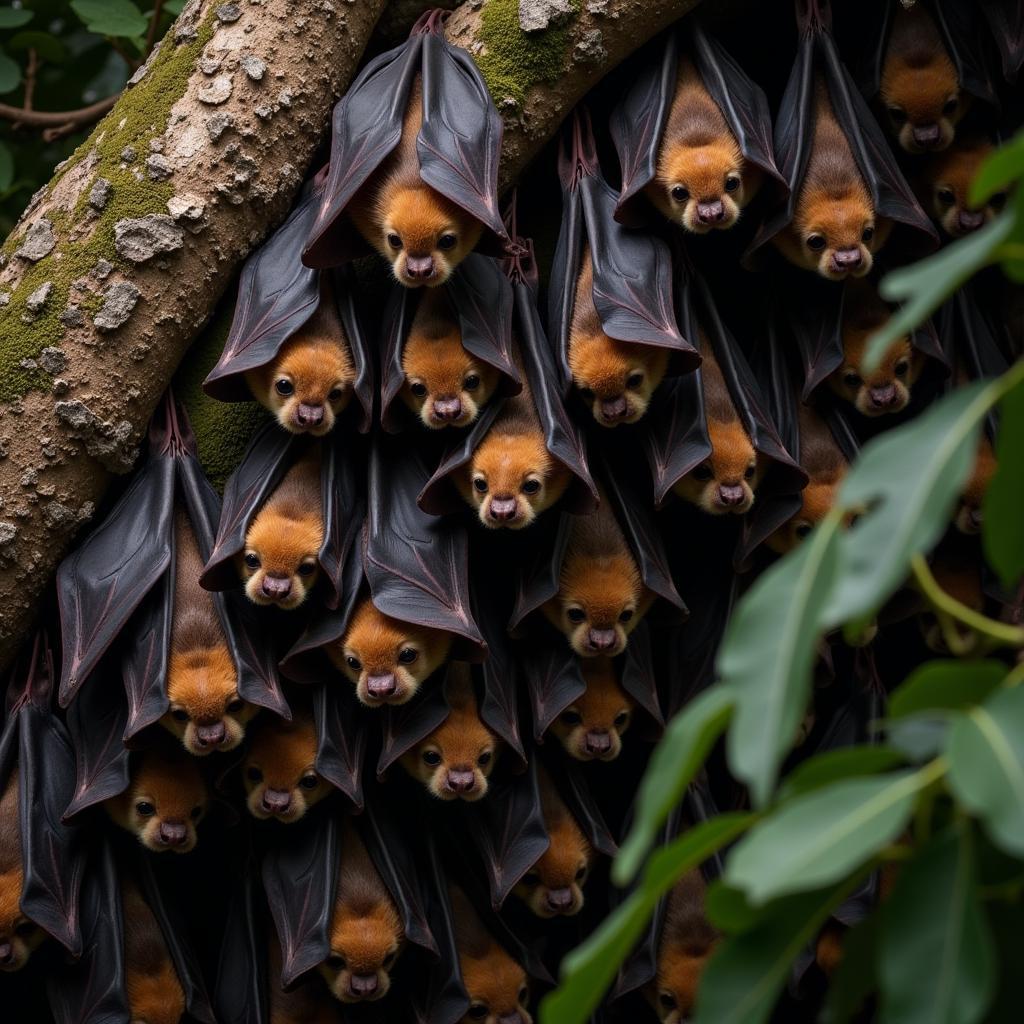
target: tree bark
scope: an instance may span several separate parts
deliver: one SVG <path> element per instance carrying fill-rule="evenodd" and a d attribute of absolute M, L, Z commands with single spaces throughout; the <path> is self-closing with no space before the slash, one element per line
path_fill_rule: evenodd
<path fill-rule="evenodd" d="M 330 110 L 351 79 L 387 0 L 258 0 L 228 5 L 216 0 L 192 0 L 112 111 L 30 205 L 0 254 L 0 667 L 11 661 L 40 605 L 40 598 L 82 524 L 91 519 L 112 475 L 132 469 L 149 417 L 190 343 L 215 307 L 240 262 L 286 214 L 329 123 Z M 479 60 L 506 123 L 501 181 L 510 185 L 588 89 L 623 58 L 693 6 L 698 0 L 584 0 L 566 23 L 546 31 L 556 43 L 543 78 L 517 86 L 488 73 L 488 56 L 500 42 L 492 19 L 497 11 L 507 20 L 518 0 L 488 0 L 490 16 L 479 0 L 467 0 L 449 19 L 447 36 Z M 417 6 L 400 0 L 406 21 Z M 534 47 L 545 31 L 526 40 Z"/>

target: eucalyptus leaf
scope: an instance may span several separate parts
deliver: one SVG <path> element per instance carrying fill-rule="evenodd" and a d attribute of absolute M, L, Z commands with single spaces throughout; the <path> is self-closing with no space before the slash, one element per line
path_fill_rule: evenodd
<path fill-rule="evenodd" d="M 23 9 L 18 9 L 8 6 L 0 7 L 0 29 L 8 29 L 21 27 L 31 21 L 34 15 L 34 11 Z"/>
<path fill-rule="evenodd" d="M 970 188 L 969 200 L 972 205 L 979 206 L 997 192 L 1003 190 L 1024 176 L 1024 132 L 1020 132 L 989 156 L 979 171 Z"/>
<path fill-rule="evenodd" d="M 20 85 L 22 76 L 20 66 L 5 53 L 0 50 L 0 94 L 12 92 Z"/>
<path fill-rule="evenodd" d="M 889 745 L 901 752 L 906 759 L 915 763 L 921 763 L 939 755 L 945 747 L 949 724 L 948 713 L 941 711 L 925 711 L 886 722 L 886 738 Z"/>
<path fill-rule="evenodd" d="M 778 795 L 779 801 L 784 801 L 842 779 L 877 774 L 899 766 L 904 760 L 899 752 L 881 745 L 857 745 L 824 752 L 813 757 L 797 766 L 782 782 Z"/>
<path fill-rule="evenodd" d="M 14 179 L 14 174 L 15 168 L 13 155 L 7 144 L 0 140 L 0 192 L 6 191 L 11 185 Z"/>
<path fill-rule="evenodd" d="M 1004 585 L 1008 587 L 1018 580 L 1024 571 L 1024 531 L 1021 527 L 1021 511 L 1024 506 L 1024 381 L 1013 388 L 1004 398 L 1000 406 L 1001 417 L 996 448 L 997 468 L 984 496 L 982 532 L 984 550 L 987 561 L 998 574 Z"/>
<path fill-rule="evenodd" d="M 935 660 L 918 667 L 890 696 L 888 706 L 889 719 L 898 719 L 927 710 L 957 710 L 981 703 L 997 688 L 1007 673 L 1006 665 L 994 660 L 981 661 Z"/>
<path fill-rule="evenodd" d="M 147 22 L 136 5 L 127 0 L 71 0 L 70 6 L 90 31 L 99 35 L 121 38 L 132 38 L 145 35 L 148 28 Z"/>
<path fill-rule="evenodd" d="M 830 982 L 820 1024 L 844 1024 L 857 1018 L 857 1014 L 876 985 L 876 950 L 879 932 L 878 914 L 873 914 L 856 926 L 844 938 L 842 959 Z"/>
<path fill-rule="evenodd" d="M 12 52 L 26 52 L 31 49 L 35 49 L 39 58 L 54 64 L 63 64 L 67 59 L 67 50 L 64 44 L 55 36 L 49 32 L 37 31 L 24 31 L 16 34 L 7 42 L 7 48 Z"/>

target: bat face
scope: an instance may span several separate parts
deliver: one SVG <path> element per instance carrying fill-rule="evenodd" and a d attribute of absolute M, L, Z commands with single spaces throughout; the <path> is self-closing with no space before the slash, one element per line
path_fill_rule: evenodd
<path fill-rule="evenodd" d="M 747 166 L 733 137 L 728 133 L 717 139 L 710 139 L 704 144 L 689 145 L 667 138 L 667 132 L 659 157 L 656 179 L 645 188 L 648 196 L 666 218 L 690 232 L 705 234 L 713 230 L 727 230 L 735 225 L 743 208 L 756 191 L 753 169 Z"/>
<path fill-rule="evenodd" d="M 711 456 L 680 479 L 672 489 L 681 497 L 710 515 L 743 514 L 750 510 L 754 500 L 756 488 L 763 474 L 762 463 L 739 419 L 727 422 L 709 418 L 707 424 L 712 450 Z"/>
<path fill-rule="evenodd" d="M 371 707 L 404 704 L 413 697 L 423 682 L 445 662 L 453 640 L 448 632 L 417 626 L 388 617 L 379 612 L 370 599 L 365 599 L 356 610 L 346 634 L 340 643 L 327 648 L 331 660 L 356 686 L 356 693 L 360 702 Z"/>
<path fill-rule="evenodd" d="M 463 950 L 459 950 L 460 971 L 463 983 L 470 1000 L 470 1008 L 459 1024 L 532 1024 L 532 1018 L 528 1011 L 529 993 L 526 974 L 522 967 L 496 943 L 492 942 L 479 956 L 474 956 Z"/>
<path fill-rule="evenodd" d="M 331 953 L 318 969 L 334 997 L 344 1003 L 351 1003 L 376 1001 L 386 995 L 390 985 L 390 973 L 401 951 L 404 936 L 395 907 L 388 901 L 364 907 L 340 905 L 336 908 L 331 930 Z"/>
<path fill-rule="evenodd" d="M 932 213 L 945 232 L 954 238 L 963 236 L 984 227 L 1004 208 L 1007 197 L 1006 192 L 995 193 L 982 207 L 970 206 L 968 199 L 971 184 L 993 148 L 987 141 L 974 144 L 959 143 L 940 155 L 933 157 L 929 163 L 926 176 Z"/>
<path fill-rule="evenodd" d="M 143 846 L 154 852 L 188 853 L 197 843 L 196 826 L 205 813 L 208 803 L 208 791 L 197 764 L 190 758 L 152 750 L 143 754 L 125 792 L 105 802 L 105 807 L 115 823 L 136 835 Z"/>
<path fill-rule="evenodd" d="M 583 886 L 589 873 L 592 854 L 589 844 L 570 813 L 565 808 L 555 821 L 545 821 L 550 840 L 550 847 L 512 890 L 539 917 L 547 919 L 557 916 L 573 916 L 581 910 L 584 904 Z"/>
<path fill-rule="evenodd" d="M 21 912 L 20 905 L 23 883 L 23 874 L 20 861 L 0 873 L 0 971 L 9 972 L 17 971 L 25 966 L 34 950 L 44 941 L 45 933 Z"/>
<path fill-rule="evenodd" d="M 240 571 L 248 598 L 258 605 L 273 605 L 284 610 L 293 610 L 304 602 L 319 577 L 318 554 L 323 542 L 323 526 L 320 506 L 299 511 L 274 507 L 271 500 L 254 519 L 246 536 L 244 553 L 239 556 Z"/>
<path fill-rule="evenodd" d="M 872 373 L 864 372 L 863 363 L 868 340 L 874 332 L 876 325 L 866 326 L 844 325 L 843 334 L 844 362 L 828 379 L 830 388 L 863 415 L 873 417 L 898 413 L 908 406 L 913 388 L 923 368 L 924 358 L 910 343 L 909 337 L 900 338 L 887 349 L 882 361 Z"/>
<path fill-rule="evenodd" d="M 990 482 L 997 468 L 997 461 L 992 445 L 987 436 L 983 434 L 980 441 L 972 473 L 962 494 L 960 504 L 954 520 L 956 529 L 965 534 L 978 534 L 982 527 L 982 504 Z"/>
<path fill-rule="evenodd" d="M 574 330 L 570 337 L 568 358 L 574 384 L 585 401 L 590 404 L 593 417 L 600 426 L 613 428 L 621 424 L 632 424 L 643 418 L 655 390 L 664 378 L 669 359 L 668 351 L 658 347 L 629 343 L 610 338 L 602 330 L 598 329 L 588 334 Z"/>
<path fill-rule="evenodd" d="M 243 778 L 247 796 L 246 803 L 250 813 L 261 821 L 272 818 L 286 824 L 298 821 L 313 806 L 330 793 L 330 787 L 315 771 L 317 740 L 313 718 L 306 713 L 296 712 L 291 722 L 267 716 L 260 727 L 254 731 L 252 742 L 243 766 Z"/>
<path fill-rule="evenodd" d="M 427 428 L 464 427 L 474 422 L 493 394 L 499 379 L 499 372 L 493 367 L 472 357 L 463 347 L 457 325 L 451 323 L 449 331 L 437 337 L 432 337 L 426 332 L 413 329 L 406 342 L 402 362 L 406 379 L 401 392 L 403 400 Z"/>
<path fill-rule="evenodd" d="M 801 544 L 817 524 L 822 521 L 835 504 L 841 483 L 840 479 L 816 481 L 812 479 L 801 493 L 801 510 L 768 537 L 765 543 L 776 553 L 785 554 Z"/>
<path fill-rule="evenodd" d="M 581 666 L 587 690 L 552 723 L 550 730 L 559 740 L 569 755 L 579 761 L 612 761 L 620 755 L 622 744 L 622 736 L 630 724 L 635 703 L 619 685 L 613 661 L 606 657 L 596 657 L 582 661 Z"/>
<path fill-rule="evenodd" d="M 273 362 L 246 375 L 251 390 L 255 398 L 275 415 L 280 425 L 290 432 L 323 436 L 332 430 L 337 416 L 346 408 L 352 397 L 356 374 L 350 352 L 343 339 L 321 330 L 315 333 L 301 331 L 286 342 Z"/>
<path fill-rule="evenodd" d="M 956 126 L 968 109 L 969 97 L 961 91 L 956 69 L 929 14 L 918 5 L 910 10 L 899 10 L 894 17 L 893 27 L 882 70 L 880 96 L 886 109 L 890 130 L 904 150 L 911 153 L 932 152 L 945 149 L 953 142 Z"/>
<path fill-rule="evenodd" d="M 258 710 L 238 697 L 236 669 L 226 645 L 213 648 L 198 648 L 186 651 L 171 651 L 168 667 L 167 692 L 171 707 L 160 719 L 161 725 L 180 739 L 189 754 L 204 756 L 214 751 L 226 751 L 236 748 L 244 737 L 246 724 Z"/>

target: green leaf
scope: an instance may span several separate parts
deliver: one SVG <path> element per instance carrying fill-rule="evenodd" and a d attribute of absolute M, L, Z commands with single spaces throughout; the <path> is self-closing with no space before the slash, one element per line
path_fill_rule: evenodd
<path fill-rule="evenodd" d="M 659 899 L 671 890 L 676 881 L 742 833 L 754 818 L 748 814 L 735 813 L 721 815 L 697 825 L 655 853 L 651 858 L 639 887 L 619 908 L 606 918 L 585 942 L 567 955 L 562 965 L 560 987 L 542 1001 L 539 1017 L 540 1024 L 585 1024 L 614 978 L 619 966 L 644 931 Z"/>
<path fill-rule="evenodd" d="M 829 751 L 813 757 L 797 766 L 783 781 L 777 797 L 781 802 L 842 779 L 872 775 L 897 767 L 904 760 L 899 752 L 880 745 L 859 745 Z"/>
<path fill-rule="evenodd" d="M 996 692 L 985 703 L 956 718 L 950 731 L 947 746 L 950 785 L 955 795 L 968 809 L 981 818 L 988 835 L 996 845 L 1012 855 L 1024 858 L 1024 686 Z"/>
<path fill-rule="evenodd" d="M 774 898 L 820 888 L 848 875 L 900 835 L 913 811 L 917 793 L 937 777 L 931 766 L 921 770 L 893 773 L 885 776 L 843 780 L 794 799 L 760 822 L 731 852 L 724 876 L 726 884 L 743 890 L 753 905 L 760 905 Z"/>
<path fill-rule="evenodd" d="M 21 27 L 31 21 L 35 13 L 30 10 L 18 9 L 8 6 L 4 6 L 0 8 L 0 29 L 8 29 Z"/>
<path fill-rule="evenodd" d="M 1021 509 L 1024 505 L 1024 382 L 1013 388 L 1005 397 L 1000 406 L 1001 418 L 996 448 L 997 468 L 984 497 L 982 532 L 985 555 L 988 562 L 996 571 L 1005 586 L 1010 587 L 1024 572 L 1024 532 L 1021 528 Z"/>
<path fill-rule="evenodd" d="M 22 76 L 20 66 L 5 53 L 0 50 L 0 94 L 9 93 L 20 85 Z"/>
<path fill-rule="evenodd" d="M 881 1001 L 880 1024 L 975 1024 L 982 1019 L 994 993 L 995 969 L 992 939 L 979 900 L 970 835 L 964 826 L 932 841 L 919 856 L 902 868 L 891 896 L 881 910 L 882 929 L 878 955 Z"/>
<path fill-rule="evenodd" d="M 5 192 L 11 185 L 13 181 L 15 169 L 13 155 L 9 147 L 0 139 L 0 192 Z"/>
<path fill-rule="evenodd" d="M 67 59 L 67 50 L 63 43 L 51 33 L 38 31 L 27 31 L 18 33 L 8 41 L 7 46 L 11 52 L 26 52 L 30 49 L 35 49 L 37 53 L 43 60 L 56 64 L 64 63 Z"/>
<path fill-rule="evenodd" d="M 168 0 L 164 5 L 164 11 L 171 14 L 175 17 L 180 14 L 185 5 L 186 0 Z"/>
<path fill-rule="evenodd" d="M 732 772 L 748 785 L 754 806 L 764 807 L 774 789 L 780 765 L 793 743 L 810 694 L 817 643 L 822 632 L 822 613 L 837 577 L 839 516 L 828 516 L 797 550 L 764 572 L 739 603 L 727 627 L 717 659 L 717 671 L 736 696 L 736 716 L 727 738 L 727 753 Z"/>
<path fill-rule="evenodd" d="M 701 693 L 673 718 L 653 753 L 639 788 L 634 821 L 613 865 L 612 878 L 617 885 L 625 885 L 635 876 L 644 858 L 655 840 L 657 832 L 673 808 L 678 804 L 697 771 L 705 761 L 713 745 L 724 730 L 732 713 L 733 697 L 725 687 L 717 684 Z"/>
<path fill-rule="evenodd" d="M 845 937 L 843 945 L 843 955 L 838 968 L 830 981 L 821 1019 L 822 1024 L 844 1024 L 857 1017 L 858 1012 L 876 985 L 876 948 L 879 930 L 878 914 L 873 914 L 850 931 Z"/>
<path fill-rule="evenodd" d="M 764 912 L 764 908 L 753 908 L 743 892 L 727 885 L 719 878 L 709 884 L 705 894 L 705 912 L 709 921 L 722 932 L 733 933 L 748 929 Z"/>
<path fill-rule="evenodd" d="M 935 757 L 944 749 L 948 730 L 948 716 L 943 712 L 927 711 L 887 722 L 886 729 L 886 736 L 888 744 L 901 752 L 908 761 L 920 763 Z"/>
<path fill-rule="evenodd" d="M 1007 672 L 1005 664 L 992 660 L 972 662 L 951 660 L 935 660 L 920 666 L 889 697 L 888 712 L 889 719 L 898 719 L 927 710 L 958 710 L 982 703 L 1000 684 Z"/>
<path fill-rule="evenodd" d="M 846 477 L 838 499 L 845 509 L 864 507 L 870 509 L 841 538 L 843 573 L 834 589 L 825 618 L 829 625 L 869 617 L 905 581 L 912 555 L 931 549 L 947 528 L 952 508 L 972 468 L 982 418 L 1000 395 L 1000 382 L 979 382 L 958 388 L 907 424 L 878 436 L 868 443 Z"/>
<path fill-rule="evenodd" d="M 989 156 L 978 173 L 970 188 L 969 201 L 972 206 L 980 206 L 995 193 L 1006 188 L 1024 176 L 1024 132 L 1020 132 Z"/>
<path fill-rule="evenodd" d="M 145 35 L 148 27 L 146 20 L 135 5 L 128 0 L 71 0 L 70 6 L 91 32 L 99 35 L 120 38 L 131 38 Z"/>

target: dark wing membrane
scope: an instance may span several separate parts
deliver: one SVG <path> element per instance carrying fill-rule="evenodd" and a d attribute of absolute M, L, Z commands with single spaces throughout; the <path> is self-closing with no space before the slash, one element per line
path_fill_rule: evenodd
<path fill-rule="evenodd" d="M 1002 71 L 1007 82 L 1015 83 L 1021 67 L 1024 62 L 1024 7 L 1016 0 L 980 0 L 981 9 L 987 20 L 1002 60 Z"/>
<path fill-rule="evenodd" d="M 392 286 L 385 306 L 383 326 L 381 332 L 381 376 L 380 395 L 381 407 L 380 416 L 382 428 L 389 433 L 398 433 L 402 428 L 401 410 L 394 412 L 392 408 L 400 393 L 405 380 L 403 365 L 404 349 L 415 313 L 416 297 L 413 291 L 396 282 Z"/>
<path fill-rule="evenodd" d="M 538 525 L 539 530 L 537 543 L 532 546 L 534 554 L 531 560 L 523 566 L 517 577 L 517 589 L 514 608 L 508 623 L 508 631 L 516 631 L 527 617 L 558 593 L 563 562 L 575 518 L 568 512 L 560 511 L 549 516 Z"/>
<path fill-rule="evenodd" d="M 313 711 L 317 737 L 316 771 L 346 796 L 358 810 L 364 807 L 363 786 L 363 773 L 369 731 L 358 716 L 356 699 L 348 686 L 347 680 L 331 680 L 317 684 L 313 697 Z"/>
<path fill-rule="evenodd" d="M 561 636 L 543 641 L 533 639 L 521 647 L 521 664 L 532 712 L 534 737 L 538 744 L 557 717 L 585 692 L 586 687 L 577 658 Z"/>
<path fill-rule="evenodd" d="M 474 613 L 487 646 L 487 657 L 479 671 L 483 682 L 483 693 L 479 703 L 479 713 L 483 722 L 505 741 L 524 765 L 525 755 L 518 720 L 518 676 L 516 662 L 507 637 L 505 615 L 497 608 L 491 588 L 480 587 L 475 595 Z"/>
<path fill-rule="evenodd" d="M 157 720 L 167 711 L 169 704 L 166 691 L 166 677 L 168 653 L 170 649 L 175 567 L 174 562 L 144 599 L 132 622 L 130 637 L 126 639 L 121 660 L 121 674 L 128 706 L 128 715 L 124 735 L 126 740 Z M 96 687 L 102 684 L 97 680 L 90 685 Z"/>
<path fill-rule="evenodd" d="M 248 857 L 228 904 L 225 929 L 221 941 L 214 996 L 216 1017 L 223 1024 L 269 1024 L 266 969 L 267 927 L 259 908 L 258 884 L 254 867 Z"/>
<path fill-rule="evenodd" d="M 654 723 L 653 733 L 656 738 L 665 724 L 657 689 L 657 674 L 653 656 L 652 635 L 653 626 L 646 620 L 639 623 L 630 635 L 629 643 L 620 659 L 621 665 L 621 683 L 623 690 L 633 698 Z"/>
<path fill-rule="evenodd" d="M 654 499 L 657 506 L 662 503 L 675 483 L 711 455 L 712 448 L 707 434 L 699 371 L 665 382 L 654 397 L 649 415 L 645 417 L 643 429 L 644 444 L 654 484 Z"/>
<path fill-rule="evenodd" d="M 618 848 L 590 788 L 586 773 L 579 764 L 559 756 L 557 761 L 552 758 L 548 758 L 552 780 L 580 828 L 593 848 L 606 856 L 613 857 L 617 854 Z"/>
<path fill-rule="evenodd" d="M 350 350 L 356 375 L 353 392 L 362 414 L 356 421 L 356 429 L 361 433 L 368 433 L 373 423 L 374 395 L 374 344 L 367 335 L 356 297 L 359 285 L 351 268 L 343 267 L 333 270 L 331 276 L 336 306 Z"/>
<path fill-rule="evenodd" d="M 378 778 L 382 780 L 387 771 L 406 753 L 437 729 L 448 717 L 450 708 L 441 685 L 430 685 L 422 690 L 413 701 L 406 705 L 383 708 L 382 742 L 376 770 Z"/>
<path fill-rule="evenodd" d="M 576 285 L 580 274 L 585 232 L 584 215 L 576 176 L 562 174 L 562 214 L 559 232 L 548 282 L 548 331 L 553 341 L 563 395 L 568 395 L 573 379 L 568 359 L 569 343 L 575 299 Z"/>

